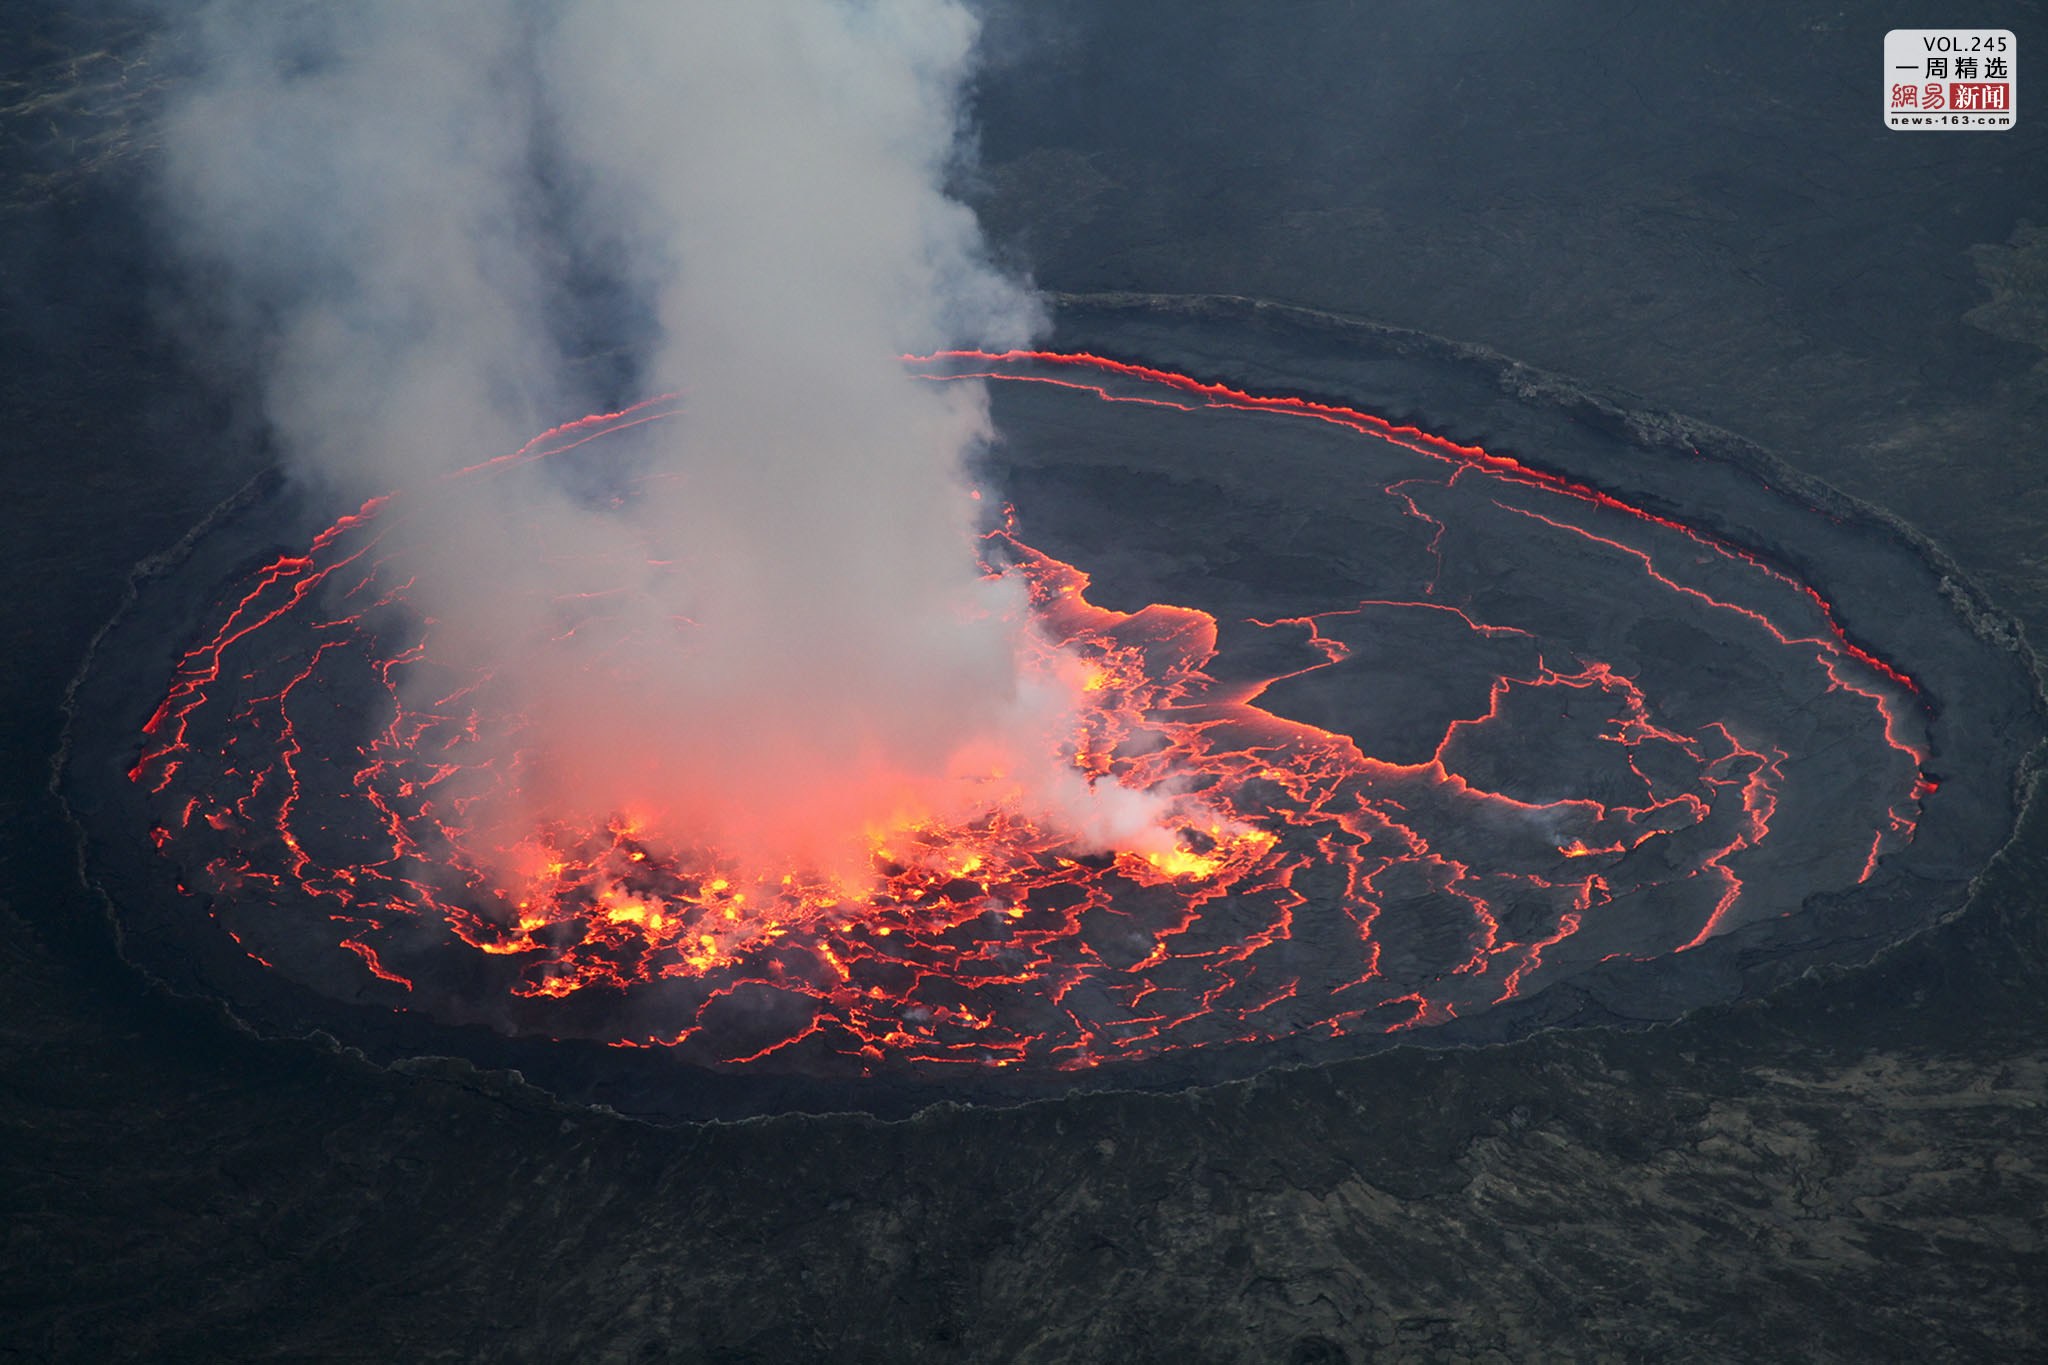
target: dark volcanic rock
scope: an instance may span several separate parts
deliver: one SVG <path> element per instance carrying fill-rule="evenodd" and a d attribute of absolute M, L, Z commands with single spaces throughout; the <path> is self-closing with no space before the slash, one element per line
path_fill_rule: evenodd
<path fill-rule="evenodd" d="M 213 1009 L 152 994 L 120 963 L 44 785 L 65 684 L 141 553 L 167 545 L 268 461 L 211 403 L 211 379 L 174 367 L 145 306 L 147 249 L 118 165 L 148 138 L 73 120 L 81 88 L 124 111 L 152 81 L 93 8 L 8 13 L 4 242 L 10 452 L 0 695 L 0 980 L 0 1355 L 27 1360 L 684 1360 L 741 1361 L 1994 1360 L 2038 1358 L 2048 1340 L 2048 896 L 2048 821 L 2036 801 L 1959 916 L 1856 972 L 1816 974 L 1769 998 L 1644 1031 L 1555 1034 L 1476 1052 L 1398 1052 L 1186 1095 L 1101 1095 L 993 1112 L 940 1109 L 903 1124 L 817 1117 L 663 1130 L 565 1108 L 454 1063 L 381 1070 L 320 1046 L 252 1040 Z M 2041 559 L 2048 419 L 2026 377 L 2039 353 L 1963 320 L 1990 299 L 1966 252 L 2048 219 L 2043 119 L 1969 139 L 1885 134 L 1872 107 L 1883 30 L 1927 21 L 1924 7 L 1528 5 L 1034 3 L 997 6 L 1000 65 L 983 80 L 992 217 L 1059 288 L 1255 292 L 1469 339 L 1742 431 L 1834 485 L 1911 518 L 1961 564 L 1951 599 L 2011 648 L 2048 633 L 2048 568 Z M 2048 31 L 2024 11 L 2009 17 L 2027 53 L 2048 52 Z"/>

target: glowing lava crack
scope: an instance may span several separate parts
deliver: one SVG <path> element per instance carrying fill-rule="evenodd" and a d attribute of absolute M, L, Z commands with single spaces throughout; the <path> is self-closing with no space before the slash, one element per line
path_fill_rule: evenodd
<path fill-rule="evenodd" d="M 1089 575 L 1026 544 L 1032 513 L 986 537 L 985 566 L 1025 578 L 1048 658 L 1085 665 L 1087 710 L 1056 742 L 1061 758 L 1098 782 L 1171 792 L 1186 817 L 1176 853 L 1088 852 L 999 807 L 965 823 L 877 832 L 871 880 L 741 864 L 623 812 L 608 828 L 536 828 L 510 848 L 479 848 L 470 807 L 519 785 L 517 762 L 480 769 L 478 737 L 519 727 L 435 658 L 435 629 L 407 606 L 410 491 L 377 500 L 239 578 L 177 665 L 128 774 L 150 811 L 150 837 L 190 893 L 249 956 L 317 992 L 518 1034 L 658 1047 L 702 1066 L 834 1075 L 947 1067 L 1081 1068 L 1195 1047 L 1406 1030 L 1476 1013 L 1609 959 L 1665 957 L 1867 877 L 1913 838 L 1925 795 L 1926 727 L 1913 679 L 1846 636 L 1826 598 L 1796 575 L 1706 531 L 1515 461 L 1332 405 L 1248 393 L 1083 354 L 942 355 L 912 362 L 935 383 L 972 375 L 1089 411 L 1159 412 L 1166 443 L 1188 422 L 1230 420 L 1255 442 L 1307 425 L 1354 448 L 1408 591 L 1359 584 L 1349 601 L 1243 619 L 1167 604 L 1124 613 L 1091 603 Z M 1720 688 L 1684 685 L 1699 665 L 1595 657 L 1594 593 L 1545 590 L 1466 547 L 1522 536 L 1632 600 L 1636 627 L 1735 641 Z M 676 410 L 667 400 L 565 426 L 459 479 L 520 479 L 544 463 L 589 459 Z M 1780 810 L 1828 806 L 1833 832 L 1821 848 L 1773 852 Z M 1749 705 L 1748 660 L 1763 658 L 1797 695 L 1795 726 Z M 1428 678 L 1411 706 L 1368 678 L 1389 648 Z M 1801 774 L 1806 752 L 1848 747 L 1857 783 Z"/>

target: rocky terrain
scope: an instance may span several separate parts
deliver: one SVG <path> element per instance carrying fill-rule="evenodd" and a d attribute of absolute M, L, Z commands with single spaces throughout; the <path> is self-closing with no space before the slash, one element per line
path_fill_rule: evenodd
<path fill-rule="evenodd" d="M 45 788 L 66 683 L 140 556 L 168 545 L 268 460 L 222 399 L 238 376 L 190 369 L 152 306 L 148 238 L 135 212 L 150 72 L 118 22 L 7 13 L 4 250 L 7 517 L 0 785 L 0 1358 L 27 1360 L 1379 1360 L 2018 1360 L 2048 1340 L 2048 812 L 2038 798 L 1959 916 L 1865 967 L 1649 1031 L 1552 1034 L 1474 1052 L 1402 1051 L 1180 1095 L 1093 1095 L 1002 1111 L 939 1108 L 902 1123 L 818 1117 L 664 1130 L 558 1106 L 506 1079 L 438 1063 L 385 1072 L 323 1045 L 251 1039 L 211 1008 L 152 995 L 116 959 L 106 919 L 77 881 L 71 834 Z M 1902 9 L 1585 6 L 1561 18 L 1510 5 L 1450 22 L 1431 6 L 1146 4 L 999 9 L 981 99 L 984 216 L 1049 288 L 1272 296 L 1466 340 L 1723 427 L 1925 531 L 2026 637 L 2048 640 L 2048 477 L 2038 222 L 2048 221 L 2048 119 L 1995 135 L 1889 134 L 1875 109 L 1882 30 L 1921 21 Z M 2025 52 L 2048 52 L 2036 6 L 2007 17 Z"/>

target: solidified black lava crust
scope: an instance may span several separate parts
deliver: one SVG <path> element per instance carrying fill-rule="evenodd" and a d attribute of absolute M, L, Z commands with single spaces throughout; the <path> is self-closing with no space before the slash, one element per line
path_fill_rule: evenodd
<path fill-rule="evenodd" d="M 1913 720 L 1935 788 L 1921 800 L 1913 842 L 1889 851 L 1861 884 L 1838 869 L 1863 863 L 1864 848 L 1843 849 L 1861 760 L 1826 769 L 1836 745 L 1801 719 L 1818 701 L 1812 683 L 1761 675 L 1701 622 L 1651 615 L 1626 591 L 1597 596 L 1618 568 L 1595 546 L 1570 563 L 1558 539 L 1454 541 L 1442 597 L 1485 617 L 1569 625 L 1572 646 L 1635 664 L 1654 703 L 1711 709 L 1720 693 L 1812 742 L 1790 761 L 1811 765 L 1775 819 L 1769 857 L 1756 859 L 1737 926 L 1683 954 L 1591 963 L 1525 997 L 1421 1029 L 1330 1038 L 1303 1034 L 1068 1071 L 1027 1074 L 886 1068 L 874 1077 L 716 1072 L 589 1040 L 519 1037 L 392 1008 L 373 990 L 312 989 L 251 962 L 179 887 L 180 869 L 155 855 L 141 798 L 127 778 L 141 725 L 214 592 L 278 549 L 295 549 L 323 521 L 279 490 L 261 491 L 140 583 L 136 604 L 105 634 L 77 689 L 63 791 L 85 834 L 89 875 L 108 895 L 130 960 L 179 991 L 218 997 L 261 1032 L 322 1030 L 378 1059 L 447 1054 L 518 1071 L 564 1098 L 683 1120 L 791 1109 L 904 1113 L 936 1100 L 1015 1101 L 1090 1087 L 1182 1087 L 1399 1044 L 1485 1044 L 1560 1025 L 1651 1022 L 1767 990 L 1815 964 L 1854 964 L 1960 907 L 1970 878 L 2005 840 L 2014 818 L 2013 771 L 2042 733 L 2025 659 L 1947 567 L 1907 531 L 1785 472 L 1735 438 L 1616 404 L 1497 358 L 1420 337 L 1275 310 L 1220 303 L 1169 309 L 1137 302 L 1067 308 L 1052 346 L 1116 356 L 1258 392 L 1339 402 L 1596 487 L 1753 553 L 1820 590 L 1851 640 L 1919 681 Z M 1225 622 L 1340 611 L 1364 598 L 1420 597 L 1424 542 L 1391 548 L 1384 484 L 1359 468 L 1355 437 L 1252 414 L 1186 416 L 1107 406 L 1084 392 L 998 383 L 993 400 L 1003 440 L 987 474 L 1016 504 L 1024 538 L 1090 572 L 1096 602 L 1128 611 L 1156 601 L 1203 609 Z M 1352 735 L 1367 753 L 1415 763 L 1460 711 L 1440 642 L 1423 633 L 1374 659 L 1394 628 L 1355 641 L 1352 661 L 1275 686 L 1262 703 L 1281 716 Z M 1491 752 L 1475 746 L 1464 768 L 1544 800 L 1529 772 L 1557 760 L 1536 730 Z"/>

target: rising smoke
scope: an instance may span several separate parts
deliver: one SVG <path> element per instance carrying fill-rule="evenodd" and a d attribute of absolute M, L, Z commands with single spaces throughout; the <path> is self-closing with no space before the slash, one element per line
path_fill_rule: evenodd
<path fill-rule="evenodd" d="M 422 568 L 411 598 L 431 621 L 435 655 L 486 674 L 507 710 L 525 719 L 497 759 L 522 777 L 476 817 L 501 827 L 501 844 L 538 825 L 631 819 L 772 859 L 838 864 L 859 855 L 861 832 L 925 816 L 958 817 L 997 793 L 1095 843 L 1165 841 L 1154 804 L 1108 783 L 1092 790 L 1051 749 L 1071 701 L 1060 667 L 1041 668 L 1019 585 L 982 577 L 972 558 L 978 511 L 962 469 L 992 436 L 982 389 L 910 378 L 898 357 L 943 347 L 1023 344 L 1043 323 L 1030 292 L 990 266 L 974 216 L 942 188 L 971 152 L 960 113 L 977 26 L 956 0 L 296 6 L 217 0 L 178 25 L 202 67 L 165 119 L 165 198 L 173 234 L 215 316 L 262 354 L 266 419 L 304 479 L 354 498 L 412 486 L 502 451 L 599 398 L 570 381 L 587 340 L 571 279 L 595 275 L 637 307 L 629 369 L 641 393 L 679 390 L 685 411 L 650 444 L 643 496 L 618 507 L 536 479 L 427 496 L 412 509 Z"/>

